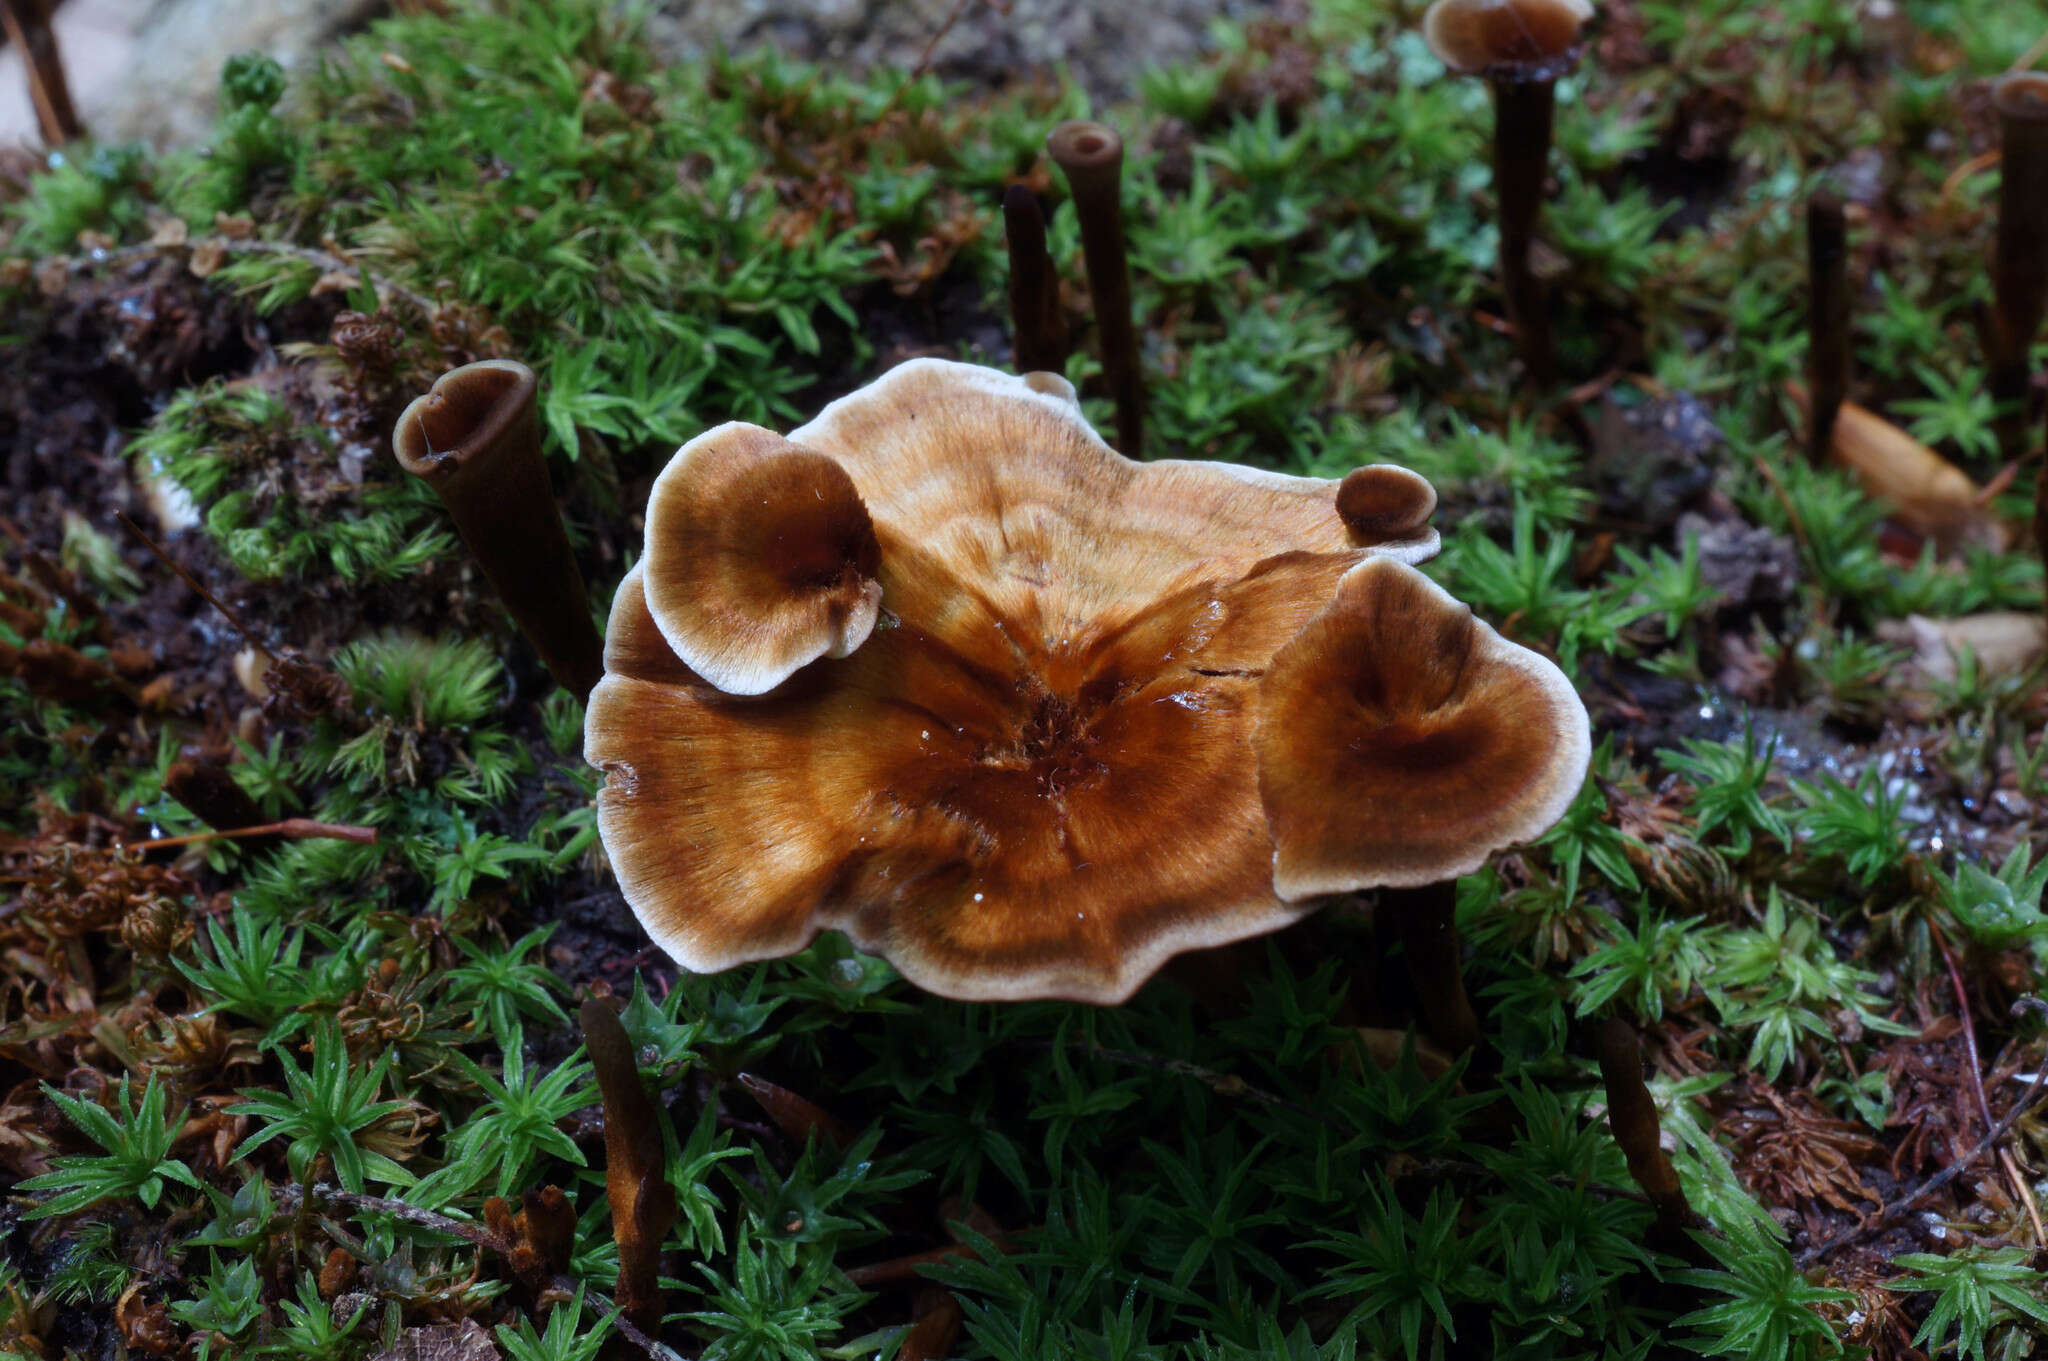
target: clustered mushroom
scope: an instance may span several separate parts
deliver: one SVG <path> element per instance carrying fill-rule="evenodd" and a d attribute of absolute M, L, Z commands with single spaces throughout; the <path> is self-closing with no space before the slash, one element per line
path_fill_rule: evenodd
<path fill-rule="evenodd" d="M 653 938 L 687 968 L 705 972 L 797 951 L 823 929 L 839 929 L 924 989 L 958 999 L 1123 1000 L 1174 953 L 1265 934 L 1352 890 L 1441 883 L 1549 827 L 1580 789 L 1590 754 L 1587 713 L 1553 663 L 1502 638 L 1413 567 L 1438 551 L 1432 487 L 1395 465 L 1364 466 L 1337 482 L 1216 463 L 1126 460 L 1090 428 L 1064 378 L 923 359 L 902 364 L 785 437 L 741 422 L 717 426 L 685 444 L 657 480 L 647 510 L 645 555 L 617 589 L 586 727 L 586 756 L 608 776 L 598 802 L 600 832 L 626 897 Z"/>

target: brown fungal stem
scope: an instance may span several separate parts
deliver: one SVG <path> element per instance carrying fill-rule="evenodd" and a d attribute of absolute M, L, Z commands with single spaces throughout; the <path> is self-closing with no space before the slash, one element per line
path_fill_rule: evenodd
<path fill-rule="evenodd" d="M 526 638 L 533 644 L 556 681 L 583 700 L 603 675 L 602 643 L 592 622 L 584 585 L 559 513 L 542 454 L 535 374 L 527 366 L 506 359 L 467 364 L 442 376 L 428 393 L 407 406 L 393 433 L 393 448 L 402 467 L 431 486 L 445 504 L 464 542 Z"/>
<path fill-rule="evenodd" d="M 1048 136 L 1048 148 L 1069 182 L 1079 223 L 1104 372 L 1116 405 L 1116 449 L 1130 458 L 1141 456 L 1143 405 L 1120 201 L 1123 144 L 1120 135 L 1107 125 L 1087 120 L 1069 120 L 1058 125 Z"/>
<path fill-rule="evenodd" d="M 1845 210 L 1839 196 L 1819 191 L 1808 200 L 1807 235 L 1809 265 L 1809 373 L 1812 394 L 1809 421 L 1809 459 L 1815 468 L 1826 465 L 1837 414 L 1847 393 L 1850 364 L 1849 308 Z"/>
<path fill-rule="evenodd" d="M 2044 564 L 2048 566 L 2048 461 L 2036 473 L 2033 531 L 2037 550 Z M 2048 606 L 2048 601 L 2044 601 L 2044 606 Z"/>
<path fill-rule="evenodd" d="M 1531 383 L 1547 385 L 1555 375 L 1551 331 L 1541 283 L 1531 265 L 1531 247 L 1542 203 L 1554 122 L 1555 78 L 1505 65 L 1488 72 L 1495 112 L 1493 162 L 1499 233 L 1499 259 L 1504 299 Z"/>
<path fill-rule="evenodd" d="M 0 22 L 9 43 L 25 56 L 30 96 L 44 143 L 55 148 L 84 136 L 84 130 L 73 105 L 61 56 L 49 19 L 46 0 L 0 0 Z"/>
<path fill-rule="evenodd" d="M 1428 1036 L 1448 1053 L 1473 1052 L 1476 1056 L 1483 1043 L 1482 1029 L 1463 982 L 1461 953 L 1455 918 L 1455 881 L 1445 881 L 1414 889 L 1381 889 L 1378 896 L 1381 919 L 1390 923 L 1401 944 Z"/>
<path fill-rule="evenodd" d="M 599 1083 L 605 1115 L 606 1190 L 619 1257 L 616 1300 L 624 1316 L 651 1335 L 658 1333 L 664 1310 L 657 1267 L 661 1244 L 676 1215 L 676 1197 L 665 1176 L 665 1157 L 658 1112 L 642 1087 L 632 1044 L 616 1014 L 602 1001 L 591 997 L 583 1002 L 579 1012 L 586 1048 Z"/>
<path fill-rule="evenodd" d="M 1596 1035 L 1597 1055 L 1607 1097 L 1610 1126 L 1632 1176 L 1658 1211 L 1657 1231 L 1675 1241 L 1693 1216 L 1672 1162 L 1660 1144 L 1661 1127 L 1654 1100 L 1644 1080 L 1638 1036 L 1634 1025 L 1616 1016 L 1601 1022 Z"/>
<path fill-rule="evenodd" d="M 1047 249 L 1043 214 L 1035 194 L 1023 184 L 1013 184 L 1005 191 L 1003 207 L 1010 272 L 1008 293 L 1013 329 L 1013 361 L 1018 373 L 1040 371 L 1063 372 L 1069 349 L 1064 319 L 1060 311 L 1058 271 Z"/>
<path fill-rule="evenodd" d="M 2048 305 L 2048 73 L 2024 72 L 2004 77 L 1992 97 L 2001 136 L 2001 167 L 1997 232 L 1993 268 L 1994 301 L 1985 336 L 1991 393 L 1995 401 L 2010 405 L 2000 423 L 2001 445 L 2008 459 L 2019 456 L 2026 435 L 2025 406 L 2030 380 L 2029 352 Z"/>

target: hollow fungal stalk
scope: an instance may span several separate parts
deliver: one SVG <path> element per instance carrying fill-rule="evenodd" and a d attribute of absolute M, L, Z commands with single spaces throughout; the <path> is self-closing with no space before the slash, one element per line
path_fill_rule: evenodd
<path fill-rule="evenodd" d="M 1047 249 L 1044 218 L 1035 194 L 1022 184 L 1012 184 L 1005 194 L 1003 204 L 1010 274 L 1008 295 L 1013 327 L 1013 364 L 1019 373 L 1038 371 L 1063 372 L 1069 348 L 1059 301 L 1059 283 L 1056 267 Z"/>
<path fill-rule="evenodd" d="M 1552 138 L 1556 80 L 1576 66 L 1581 26 L 1593 13 L 1587 0 L 1435 0 L 1423 17 L 1423 37 L 1433 53 L 1455 72 L 1484 75 L 1491 91 L 1495 117 L 1492 146 L 1503 296 L 1530 380 L 1542 386 L 1555 376 L 1551 329 L 1542 286 L 1531 261 L 1531 249 L 1542 204 Z"/>
<path fill-rule="evenodd" d="M 2008 459 L 2019 455 L 2027 426 L 2024 409 L 2031 376 L 2029 353 L 2048 305 L 2048 73 L 2024 72 L 2003 79 L 1992 97 L 2001 135 L 2001 167 L 1997 233 L 1993 269 L 1994 303 L 1986 338 L 1992 396 L 2008 408 L 2000 423 L 2001 444 Z"/>
<path fill-rule="evenodd" d="M 1048 137 L 1048 148 L 1069 182 L 1079 224 L 1104 373 L 1116 405 L 1115 448 L 1128 457 L 1140 457 L 1143 439 L 1143 403 L 1120 199 L 1123 146 L 1121 136 L 1106 124 L 1072 119 L 1055 127 Z"/>
<path fill-rule="evenodd" d="M 582 700 L 603 673 L 602 643 L 591 621 L 584 584 L 565 531 L 542 456 L 535 375 L 527 366 L 506 359 L 467 364 L 446 374 L 400 415 L 392 439 L 400 466 L 427 483 L 443 501 L 463 541 L 519 627 L 558 682 Z"/>
<path fill-rule="evenodd" d="M 1843 202 L 1833 194 L 1821 192 L 1810 197 L 1807 214 L 1809 270 L 1809 374 L 1812 388 L 1809 427 L 1809 460 L 1816 467 L 1826 464 L 1837 415 L 1847 392 L 1850 364 L 1849 305 L 1846 259 L 1846 222 Z"/>

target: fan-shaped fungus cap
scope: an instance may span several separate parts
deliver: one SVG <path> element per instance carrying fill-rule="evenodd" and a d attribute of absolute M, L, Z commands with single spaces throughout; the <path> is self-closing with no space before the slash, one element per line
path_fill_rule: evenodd
<path fill-rule="evenodd" d="M 873 526 L 851 479 L 836 461 L 757 427 L 733 423 L 706 432 L 684 446 L 657 479 L 650 496 L 643 585 L 650 613 L 677 657 L 709 683 L 731 694 L 764 693 L 819 657 L 844 657 L 866 640 L 877 619 L 881 588 L 875 577 L 879 551 Z"/>
<path fill-rule="evenodd" d="M 918 359 L 835 403 L 788 439 L 730 424 L 695 440 L 649 510 L 647 556 L 619 587 L 608 628 L 606 667 L 587 712 L 586 756 L 609 776 L 599 798 L 599 828 L 626 896 L 655 940 L 689 968 L 707 971 L 799 950 L 821 929 L 841 929 L 926 989 L 956 998 L 1122 1000 L 1174 952 L 1266 933 L 1314 909 L 1278 892 L 1256 735 L 1261 723 L 1295 724 L 1292 699 L 1264 699 L 1277 653 L 1332 605 L 1347 574 L 1376 563 L 1402 574 L 1437 550 L 1428 483 L 1401 469 L 1369 470 L 1346 498 L 1339 484 L 1208 462 L 1135 463 L 1112 452 L 1086 423 L 1065 380 Z M 804 664 L 761 694 L 737 697 L 671 645 L 678 586 L 658 579 L 675 550 L 663 541 L 715 513 L 680 496 L 698 466 L 766 467 L 796 454 L 843 469 L 850 493 L 818 474 L 819 504 L 866 511 L 874 552 L 859 569 L 880 588 L 881 620 L 850 654 Z M 1516 722 L 1565 720 L 1547 664 L 1481 630 L 1455 667 L 1456 695 L 1505 706 Z M 1498 778 L 1493 743 L 1444 744 L 1423 788 L 1460 793 Z M 746 595 L 757 575 L 735 549 L 737 569 L 692 606 L 706 630 L 751 630 L 755 616 L 718 593 Z M 1411 813 L 1369 788 L 1392 829 L 1372 828 L 1373 847 L 1438 830 L 1450 815 L 1418 804 Z M 1413 628 L 1435 616 L 1388 612 L 1375 644 L 1393 658 L 1459 640 Z M 1416 859 L 1396 852 L 1372 882 L 1410 882 Z M 735 515 L 749 498 L 706 476 L 706 494 Z M 729 529 L 712 556 L 770 531 Z M 765 525 L 794 508 L 775 482 Z M 1509 824 L 1470 819 L 1482 841 Z"/>
<path fill-rule="evenodd" d="M 1547 660 L 1502 638 L 1427 577 L 1399 563 L 1368 559 L 1344 575 L 1330 604 L 1276 653 L 1260 690 L 1261 714 L 1256 733 L 1261 794 L 1273 837 L 1275 888 L 1288 901 L 1379 886 L 1416 887 L 1475 871 L 1495 850 L 1540 834 L 1562 815 L 1583 783 L 1591 751 L 1584 706 L 1567 678 Z"/>
<path fill-rule="evenodd" d="M 1558 75 L 1572 62 L 1583 26 L 1594 14 L 1589 0 L 1434 0 L 1423 16 L 1423 34 L 1430 51 L 1453 70 L 1471 75 L 1505 67 L 1537 79 Z"/>

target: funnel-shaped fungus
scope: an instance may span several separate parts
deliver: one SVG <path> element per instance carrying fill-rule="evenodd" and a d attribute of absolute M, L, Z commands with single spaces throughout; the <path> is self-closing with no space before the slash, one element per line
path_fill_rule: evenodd
<path fill-rule="evenodd" d="M 467 364 L 446 374 L 402 412 L 393 433 L 394 452 L 403 469 L 430 485 L 446 505 L 461 537 L 511 615 L 559 684 L 583 698 L 602 673 L 601 644 L 590 621 L 582 577 L 567 539 L 542 456 L 535 375 L 527 366 L 506 359 Z"/>
<path fill-rule="evenodd" d="M 1555 82 L 1577 62 L 1581 30 L 1593 12 L 1589 0 L 1434 0 L 1423 17 L 1423 36 L 1434 55 L 1454 71 L 1486 77 L 1496 106 L 1493 157 L 1503 295 L 1531 380 L 1548 382 L 1552 367 L 1550 328 L 1541 285 L 1529 258 L 1542 200 L 1554 122 Z"/>
<path fill-rule="evenodd" d="M 1371 826 L 1325 829 L 1318 849 L 1349 885 L 1408 884 L 1457 873 L 1553 817 L 1584 774 L 1587 718 L 1556 668 L 1488 631 L 1407 565 L 1435 553 L 1431 487 L 1406 469 L 1364 468 L 1341 484 L 1206 462 L 1133 463 L 1108 448 L 1085 421 L 1065 379 L 917 359 L 836 403 L 787 438 L 732 424 L 692 441 L 648 508 L 646 557 L 619 587 L 607 632 L 606 675 L 590 699 L 585 755 L 607 772 L 598 823 L 626 896 L 655 940 L 689 968 L 707 971 L 796 951 L 822 929 L 841 929 L 927 990 L 964 999 L 1122 1000 L 1173 953 L 1266 933 L 1315 909 L 1294 880 L 1275 887 L 1275 807 L 1294 846 L 1302 795 L 1372 809 Z M 753 696 L 725 689 L 678 648 L 676 586 L 664 566 L 708 516 L 755 516 L 697 553 L 750 544 L 807 556 L 831 590 L 879 587 L 879 621 Z M 733 548 L 730 572 L 700 575 L 692 627 L 759 638 L 758 586 L 775 571 Z M 772 476 L 743 497 L 707 477 L 705 506 L 677 495 L 711 459 Z M 1312 690 L 1325 661 L 1350 689 L 1345 709 Z M 870 555 L 846 552 L 853 509 L 864 507 Z M 823 462 L 844 471 L 844 489 L 806 482 Z"/>

